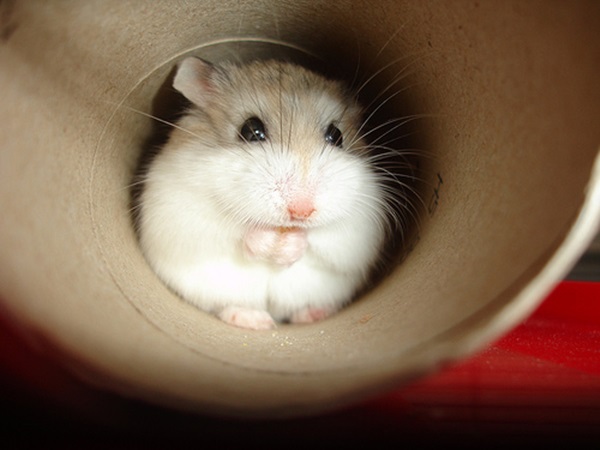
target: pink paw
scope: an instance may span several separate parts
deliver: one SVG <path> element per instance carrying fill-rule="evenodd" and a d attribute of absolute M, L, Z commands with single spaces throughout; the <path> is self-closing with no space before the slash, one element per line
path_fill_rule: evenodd
<path fill-rule="evenodd" d="M 239 307 L 231 306 L 223 309 L 218 315 L 221 320 L 226 323 L 237 327 L 256 330 L 263 330 L 275 328 L 275 323 L 268 311 Z"/>
<path fill-rule="evenodd" d="M 304 324 L 316 322 L 320 321 L 328 317 L 334 313 L 336 309 L 330 308 L 321 308 L 307 307 L 297 311 L 291 316 L 290 321 L 291 323 L 300 324 L 304 323 Z"/>
<path fill-rule="evenodd" d="M 248 254 L 252 257 L 269 261 L 282 266 L 290 266 L 302 257 L 307 247 L 307 241 L 306 230 L 299 228 L 264 228 L 262 229 L 253 229 L 248 231 L 244 239 L 245 248 Z"/>
<path fill-rule="evenodd" d="M 307 247 L 307 241 L 306 230 L 299 228 L 291 228 L 279 232 L 279 241 L 273 256 L 274 263 L 287 266 L 291 265 L 303 256 Z"/>

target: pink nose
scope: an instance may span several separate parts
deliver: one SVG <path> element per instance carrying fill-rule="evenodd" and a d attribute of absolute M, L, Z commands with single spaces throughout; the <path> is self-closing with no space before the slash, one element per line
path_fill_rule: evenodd
<path fill-rule="evenodd" d="M 291 218 L 297 220 L 304 220 L 310 217 L 314 213 L 315 209 L 312 200 L 307 198 L 300 198 L 293 200 L 289 203 L 287 208 Z"/>

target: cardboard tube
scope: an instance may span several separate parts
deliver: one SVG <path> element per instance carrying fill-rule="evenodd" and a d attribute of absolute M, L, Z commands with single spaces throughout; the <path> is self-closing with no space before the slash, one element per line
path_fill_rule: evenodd
<path fill-rule="evenodd" d="M 572 266 L 597 231 L 600 214 L 598 152 L 600 141 L 600 9 L 595 1 L 571 3 L 521 2 L 314 2 L 223 1 L 146 3 L 114 1 L 75 3 L 27 0 L 0 3 L 0 85 L 2 89 L 0 143 L 0 297 L 4 310 L 20 324 L 63 350 L 63 363 L 97 386 L 164 404 L 227 416 L 278 417 L 320 413 L 408 381 L 479 348 L 520 322 Z M 327 321 L 307 326 L 282 326 L 271 332 L 251 332 L 227 326 L 177 298 L 157 279 L 140 253 L 132 226 L 129 205 L 131 174 L 152 127 L 151 115 L 174 63 L 185 54 L 198 53 L 214 59 L 264 57 L 275 51 L 291 56 L 335 63 L 350 81 L 357 72 L 363 79 L 388 66 L 371 86 L 381 92 L 405 69 L 401 92 L 388 106 L 396 115 L 429 114 L 429 119 L 418 122 L 416 144 L 423 149 L 423 182 L 418 189 L 423 205 L 406 238 L 407 252 L 388 277 L 352 305 Z"/>

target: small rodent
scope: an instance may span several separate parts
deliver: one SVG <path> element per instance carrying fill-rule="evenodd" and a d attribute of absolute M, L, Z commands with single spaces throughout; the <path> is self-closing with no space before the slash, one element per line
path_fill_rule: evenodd
<path fill-rule="evenodd" d="M 192 103 L 173 129 L 167 142 L 152 160 L 144 176 L 139 202 L 138 232 L 142 251 L 157 275 L 185 300 L 235 326 L 253 329 L 270 329 L 278 322 L 307 323 L 320 320 L 338 311 L 365 285 L 383 247 L 388 213 L 385 190 L 369 156 L 369 146 L 363 138 L 361 107 L 341 83 L 324 77 L 295 64 L 278 61 L 257 61 L 244 64 L 227 63 L 213 64 L 195 57 L 187 57 L 177 67 L 172 86 Z"/>

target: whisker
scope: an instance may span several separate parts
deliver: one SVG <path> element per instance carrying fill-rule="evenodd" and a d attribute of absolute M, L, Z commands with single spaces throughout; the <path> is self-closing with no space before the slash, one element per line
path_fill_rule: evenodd
<path fill-rule="evenodd" d="M 361 139 L 367 140 L 368 136 L 374 133 L 377 133 L 384 128 L 389 127 L 386 131 L 381 134 L 377 135 L 376 139 L 369 142 L 373 146 L 378 144 L 378 142 L 386 136 L 394 132 L 398 129 L 407 124 L 416 120 L 430 117 L 426 114 L 414 114 L 414 115 L 390 119 L 383 123 L 361 134 L 358 132 L 356 133 L 350 146 L 351 146 Z M 385 143 L 385 146 L 391 142 L 407 137 L 410 133 L 400 136 L 399 136 Z M 395 125 L 391 127 L 390 125 Z"/>
<path fill-rule="evenodd" d="M 380 109 L 384 107 L 384 105 L 390 101 L 395 97 L 403 92 L 406 88 L 396 92 L 390 96 L 389 96 L 374 109 L 370 112 L 366 119 L 365 118 L 357 131 L 356 132 L 353 141 L 355 141 L 357 136 L 361 136 L 364 129 L 371 120 Z"/>
<path fill-rule="evenodd" d="M 137 109 L 126 105 L 121 105 L 121 107 L 130 111 L 141 115 L 171 127 L 179 130 L 199 139 L 202 137 L 195 133 L 180 126 L 176 123 L 161 118 L 157 116 Z"/>
<path fill-rule="evenodd" d="M 427 56 L 429 52 L 421 52 L 417 54 L 406 54 L 392 60 L 375 71 L 359 86 L 355 90 L 356 95 L 360 95 L 366 87 L 385 72 L 395 65 L 407 60 L 411 61 L 403 65 L 402 69 L 395 73 L 394 77 L 392 80 L 384 90 L 385 91 L 389 90 L 394 85 L 412 72 L 408 72 L 408 69 L 415 65 L 419 61 Z"/>

